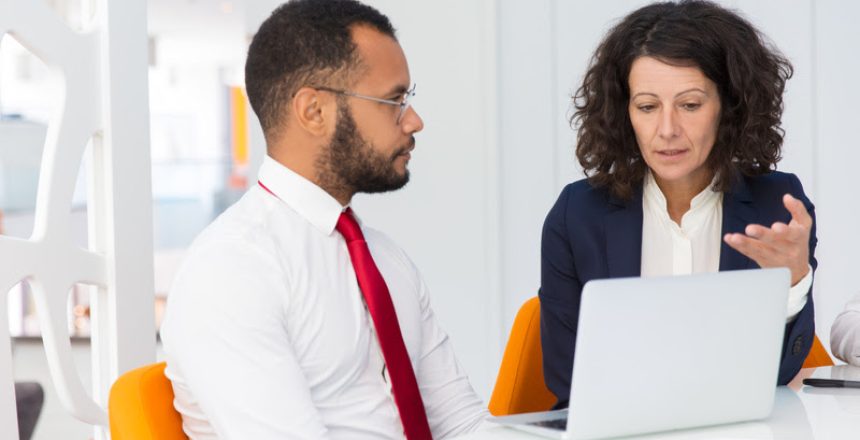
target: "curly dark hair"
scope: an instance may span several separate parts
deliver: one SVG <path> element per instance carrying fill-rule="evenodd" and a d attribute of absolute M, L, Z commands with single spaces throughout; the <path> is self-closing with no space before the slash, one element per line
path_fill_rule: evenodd
<path fill-rule="evenodd" d="M 395 31 L 388 18 L 377 10 L 354 0 L 293 0 L 281 5 L 263 22 L 250 45 L 245 67 L 245 77 L 246 89 L 251 106 L 259 119 L 267 139 L 277 131 L 293 96 L 299 88 L 312 84 L 325 85 L 332 84 L 341 85 L 360 63 L 350 29 L 356 25 L 366 25 L 396 40 Z"/>
<path fill-rule="evenodd" d="M 791 64 L 762 34 L 737 13 L 707 1 L 687 0 L 678 2 L 655 3 L 636 10 L 611 29 L 596 49 L 582 84 L 573 97 L 574 112 L 570 120 L 573 127 L 578 129 L 576 155 L 592 185 L 608 188 L 615 197 L 628 200 L 632 197 L 634 188 L 641 184 L 648 169 L 638 147 L 628 111 L 630 95 L 628 79 L 632 64 L 638 57 L 649 56 L 671 65 L 698 67 L 717 87 L 721 104 L 721 112 L 717 136 L 706 165 L 718 175 L 714 190 L 729 191 L 733 178 L 765 174 L 773 170 L 780 159 L 784 132 L 781 126 L 784 84 L 794 74 Z"/>

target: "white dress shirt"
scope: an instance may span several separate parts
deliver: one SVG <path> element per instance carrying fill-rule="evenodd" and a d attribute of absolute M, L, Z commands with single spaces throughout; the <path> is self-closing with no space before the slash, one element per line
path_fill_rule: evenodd
<path fill-rule="evenodd" d="M 712 190 L 713 183 L 692 199 L 689 211 L 683 215 L 680 226 L 672 220 L 669 214 L 666 198 L 655 181 L 653 174 L 649 172 L 645 179 L 643 190 L 643 225 L 641 259 L 641 275 L 645 277 L 718 272 L 722 240 L 722 208 L 723 194 Z M 812 272 L 811 267 L 808 274 L 790 289 L 787 312 L 787 321 L 792 320 L 805 306 L 809 289 L 812 283 Z"/>
<path fill-rule="evenodd" d="M 193 243 L 172 287 L 161 332 L 167 364 L 166 375 L 171 379 L 175 393 L 175 406 L 182 416 L 184 429 L 191 439 L 404 439 L 403 428 L 384 372 L 384 363 L 344 240 L 334 227 L 344 207 L 322 189 L 267 156 L 260 170 L 260 179 L 277 197 L 256 185 L 211 224 Z M 389 288 L 434 438 L 446 438 L 476 429 L 488 415 L 483 402 L 476 396 L 456 358 L 450 340 L 438 325 L 429 304 L 428 290 L 412 261 L 386 235 L 362 225 L 370 251 Z"/>
<path fill-rule="evenodd" d="M 851 365 L 860 366 L 860 294 L 858 294 L 852 300 L 848 302 L 844 310 L 836 319 L 831 329 L 831 350 L 836 357 Z"/>

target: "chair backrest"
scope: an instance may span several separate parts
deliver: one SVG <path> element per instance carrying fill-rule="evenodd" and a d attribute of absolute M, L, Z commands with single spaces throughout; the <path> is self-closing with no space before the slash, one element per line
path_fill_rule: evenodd
<path fill-rule="evenodd" d="M 538 297 L 533 297 L 522 305 L 515 318 L 503 357 L 495 386 L 489 404 L 489 410 L 495 416 L 547 410 L 551 408 L 557 399 L 547 388 L 543 379 L 542 355 L 540 337 L 540 305 Z"/>
<path fill-rule="evenodd" d="M 44 389 L 38 382 L 15 382 L 14 387 L 18 426 L 18 434 L 20 440 L 30 440 L 37 424 L 44 402 Z"/>
<path fill-rule="evenodd" d="M 165 362 L 145 366 L 125 373 L 112 385 L 109 397 L 109 420 L 112 440 L 189 440 L 183 431 L 181 416 L 173 407 L 174 396 L 171 383 L 164 374 Z"/>
<path fill-rule="evenodd" d="M 813 368 L 833 366 L 834 362 L 817 336 L 815 335 L 811 349 L 802 366 L 802 368 Z"/>
<path fill-rule="evenodd" d="M 543 379 L 542 358 L 540 335 L 540 305 L 538 297 L 533 297 L 524 303 L 516 316 L 503 357 L 495 386 L 489 404 L 489 411 L 495 416 L 550 410 L 557 398 L 547 389 Z M 805 360 L 802 368 L 815 368 L 835 365 L 816 335 L 809 355 Z"/>

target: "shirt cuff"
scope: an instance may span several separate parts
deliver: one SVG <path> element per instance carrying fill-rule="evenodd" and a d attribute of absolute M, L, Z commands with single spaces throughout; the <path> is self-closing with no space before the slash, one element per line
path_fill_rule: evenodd
<path fill-rule="evenodd" d="M 851 310 L 847 310 L 838 315 L 831 328 L 831 349 L 834 355 L 839 359 L 849 364 L 860 367 L 860 313 Z"/>
<path fill-rule="evenodd" d="M 813 270 L 810 264 L 808 265 L 809 269 L 806 275 L 796 284 L 790 288 L 788 302 L 786 322 L 791 322 L 804 307 L 808 299 L 808 294 L 813 282 Z"/>

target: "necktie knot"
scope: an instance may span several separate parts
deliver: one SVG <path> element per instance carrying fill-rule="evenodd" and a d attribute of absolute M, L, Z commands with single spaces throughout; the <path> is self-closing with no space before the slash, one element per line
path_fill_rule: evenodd
<path fill-rule="evenodd" d="M 336 228 L 348 243 L 359 240 L 363 241 L 364 239 L 363 234 L 352 212 L 351 208 L 347 208 L 344 212 L 342 212 L 336 224 Z"/>

